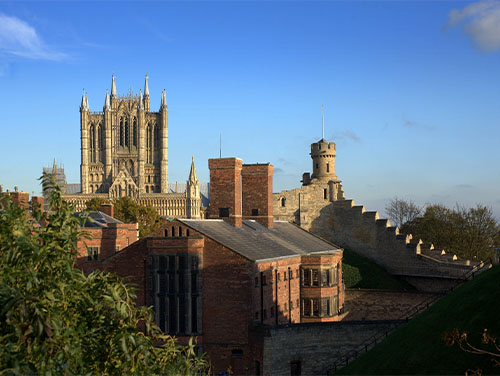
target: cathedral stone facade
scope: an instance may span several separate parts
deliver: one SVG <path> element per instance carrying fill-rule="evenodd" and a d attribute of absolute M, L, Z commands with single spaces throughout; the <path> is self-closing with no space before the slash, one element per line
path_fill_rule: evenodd
<path fill-rule="evenodd" d="M 121 96 L 117 94 L 114 74 L 112 80 L 111 95 L 106 91 L 105 103 L 102 112 L 90 112 L 87 95 L 83 93 L 80 109 L 81 147 L 81 189 L 79 193 L 65 195 L 66 200 L 75 203 L 77 210 L 85 209 L 85 202 L 94 197 L 101 197 L 112 201 L 125 196 L 131 197 L 141 204 L 152 206 L 157 209 L 160 215 L 172 217 L 197 218 L 201 217 L 201 195 L 193 160 L 185 191 L 181 193 L 170 193 L 168 181 L 168 109 L 165 92 L 162 93 L 160 110 L 156 112 L 150 111 L 150 99 L 147 75 L 145 79 L 144 94 L 135 95 L 131 93 Z"/>

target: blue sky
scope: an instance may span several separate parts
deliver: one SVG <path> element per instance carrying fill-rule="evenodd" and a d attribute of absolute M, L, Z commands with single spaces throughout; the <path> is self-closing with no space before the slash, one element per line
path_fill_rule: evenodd
<path fill-rule="evenodd" d="M 43 167 L 50 166 L 54 157 L 64 165 L 69 182 L 79 182 L 80 147 L 79 128 L 79 108 L 83 87 L 87 91 L 91 111 L 101 111 L 113 70 L 116 75 L 118 93 L 139 92 L 148 71 L 152 110 L 159 109 L 162 89 L 166 89 L 169 112 L 169 181 L 186 181 L 193 154 L 200 180 L 208 181 L 208 159 L 219 155 L 219 136 L 222 132 L 222 155 L 241 157 L 245 163 L 270 162 L 275 166 L 274 191 L 299 187 L 302 173 L 311 170 L 309 144 L 321 138 L 321 104 L 325 106 L 325 137 L 337 143 L 336 173 L 343 182 L 345 195 L 370 210 L 382 211 L 388 200 L 396 196 L 414 200 L 419 204 L 434 203 L 490 206 L 500 219 L 500 2 L 406 1 L 343 1 L 163 2 L 0 2 L 0 183 L 8 190 L 16 186 L 28 192 L 40 193 L 38 180 Z"/>

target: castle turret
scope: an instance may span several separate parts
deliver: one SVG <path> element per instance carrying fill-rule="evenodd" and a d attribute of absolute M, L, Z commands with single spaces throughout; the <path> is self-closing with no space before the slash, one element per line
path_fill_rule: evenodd
<path fill-rule="evenodd" d="M 322 181 L 337 180 L 337 176 L 335 174 L 335 168 L 336 146 L 334 142 L 329 142 L 324 139 L 318 140 L 318 142 L 311 144 L 311 152 L 310 154 L 313 161 L 313 167 L 311 179 L 315 179 Z"/>

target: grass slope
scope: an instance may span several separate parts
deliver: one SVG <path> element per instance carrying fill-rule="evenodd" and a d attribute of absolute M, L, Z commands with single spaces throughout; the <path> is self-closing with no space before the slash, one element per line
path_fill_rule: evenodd
<path fill-rule="evenodd" d="M 397 279 L 389 274 L 387 271 L 369 259 L 354 252 L 348 249 L 344 249 L 343 260 L 343 276 L 346 288 L 386 289 L 389 290 L 414 290 L 413 286 L 402 280 Z"/>
<path fill-rule="evenodd" d="M 467 369 L 474 369 L 481 368 L 484 374 L 500 374 L 500 367 L 494 367 L 488 356 L 471 354 L 461 351 L 458 346 L 448 347 L 442 339 L 442 332 L 451 331 L 455 328 L 469 333 L 470 342 L 476 345 L 480 345 L 480 337 L 485 327 L 494 337 L 500 337 L 500 266 L 496 266 L 478 276 L 473 280 L 464 284 L 452 293 L 439 301 L 426 311 L 394 332 L 387 339 L 346 367 L 340 370 L 339 374 L 382 374 L 386 375 L 417 374 L 439 374 L 443 375 L 458 374 L 464 374 Z"/>

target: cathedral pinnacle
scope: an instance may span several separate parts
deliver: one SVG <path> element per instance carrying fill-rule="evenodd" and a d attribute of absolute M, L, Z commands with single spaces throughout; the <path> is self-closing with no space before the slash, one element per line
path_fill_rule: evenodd
<path fill-rule="evenodd" d="M 142 111 L 143 109 L 144 111 L 144 105 L 142 93 L 142 90 L 140 90 L 139 100 L 138 109 Z"/>
<path fill-rule="evenodd" d="M 87 112 L 89 110 L 88 97 L 89 96 L 85 95 L 86 108 Z"/>
<path fill-rule="evenodd" d="M 104 109 L 105 111 L 110 110 L 111 107 L 110 104 L 109 94 L 107 90 L 106 91 L 106 95 Z"/>
<path fill-rule="evenodd" d="M 85 92 L 84 88 L 83 90 L 82 99 L 80 110 L 83 111 L 87 110 L 86 109 Z"/>
<path fill-rule="evenodd" d="M 149 96 L 148 80 L 148 76 L 146 72 L 145 81 L 144 92 L 144 96 Z"/>
<path fill-rule="evenodd" d="M 116 91 L 115 76 L 113 72 L 112 77 L 112 83 L 111 96 L 116 97 Z"/>
<path fill-rule="evenodd" d="M 166 99 L 165 88 L 163 92 L 162 91 L 161 105 L 161 109 L 167 108 L 167 104 Z"/>
<path fill-rule="evenodd" d="M 196 171 L 195 169 L 194 156 L 192 156 L 192 163 L 190 172 L 188 181 L 191 183 L 197 183 L 198 181 Z"/>

